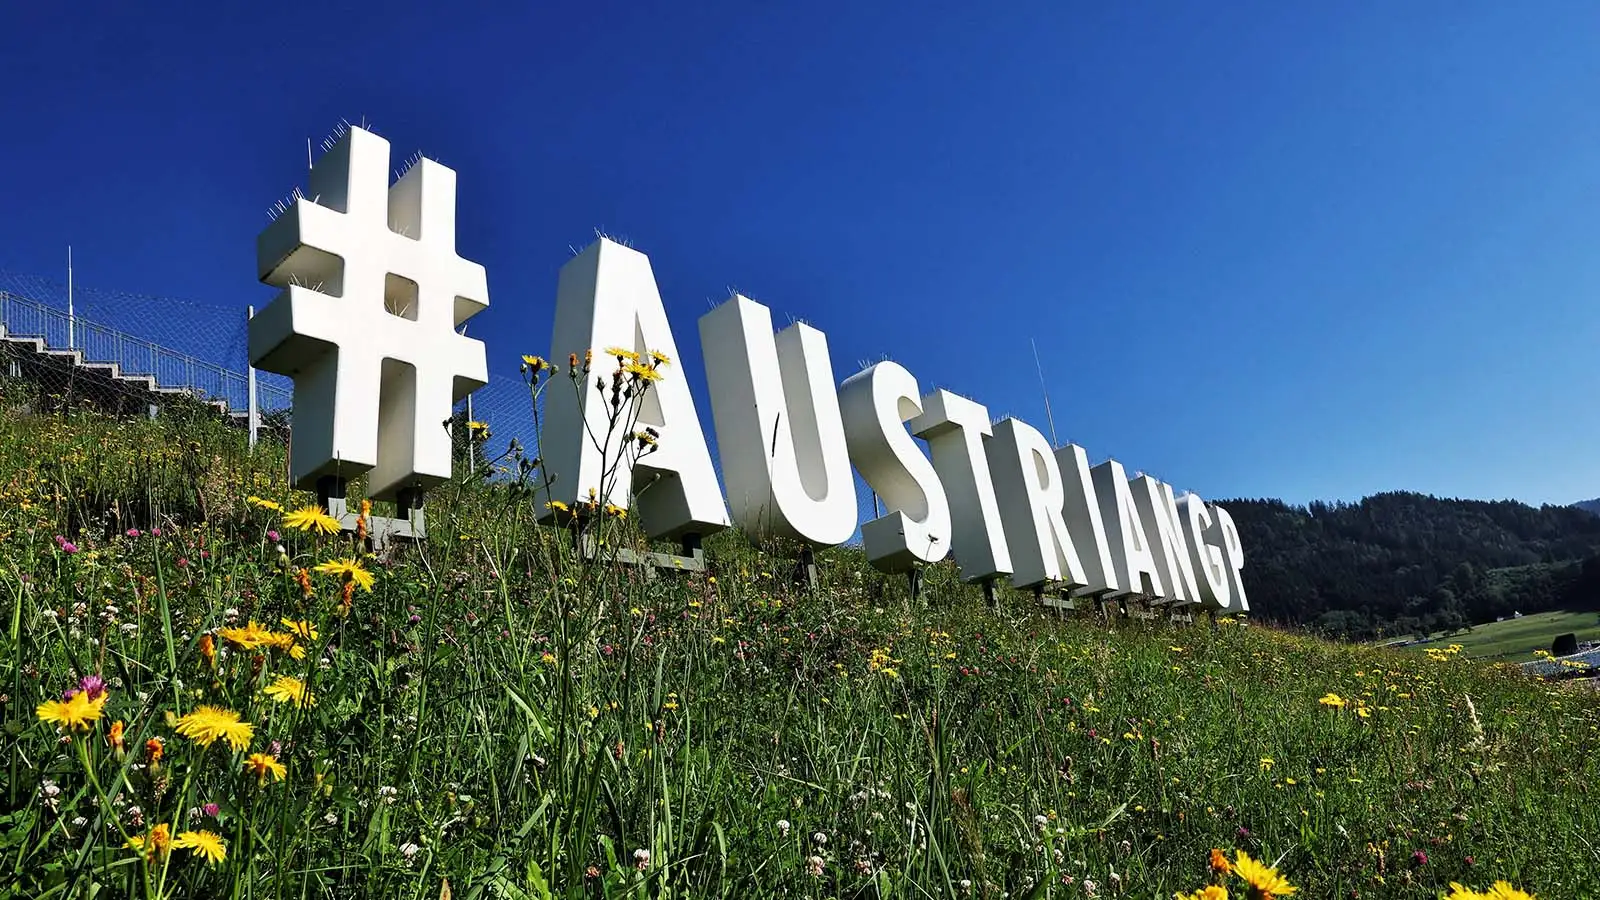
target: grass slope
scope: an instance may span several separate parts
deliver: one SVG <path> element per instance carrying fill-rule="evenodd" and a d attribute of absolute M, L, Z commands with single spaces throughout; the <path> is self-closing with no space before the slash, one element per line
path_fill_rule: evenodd
<path fill-rule="evenodd" d="M 1600 640 L 1600 615 L 1592 611 L 1562 611 L 1534 614 L 1476 626 L 1471 631 L 1440 638 L 1432 643 L 1411 645 L 1407 648 L 1420 652 L 1423 648 L 1444 643 L 1461 644 L 1465 654 L 1479 658 L 1519 662 L 1533 659 L 1535 650 L 1549 650 L 1556 635 L 1571 632 L 1576 633 L 1578 640 Z"/>
<path fill-rule="evenodd" d="M 931 568 L 918 601 L 845 550 L 821 554 L 822 588 L 793 588 L 784 562 L 729 535 L 709 543 L 710 573 L 657 578 L 576 557 L 565 532 L 533 525 L 529 502 L 505 491 L 446 486 L 430 500 L 430 540 L 387 559 L 361 557 L 345 538 L 297 530 L 283 513 L 243 501 L 253 493 L 291 509 L 306 501 L 272 476 L 282 458 L 241 454 L 232 435 L 11 416 L 0 422 L 0 652 L 5 738 L 0 744 L 0 897 L 439 897 L 447 880 L 452 897 L 1167 897 L 1205 885 L 1213 847 L 1271 862 L 1308 897 L 1438 897 L 1453 880 L 1482 888 L 1502 877 L 1546 898 L 1598 897 L 1600 694 L 1526 679 L 1506 668 L 1333 643 L 1232 622 L 1192 626 L 1051 616 L 1016 595 L 991 610 L 944 565 Z M 60 732 L 35 713 L 91 675 L 109 685 L 99 718 Z M 315 567 L 345 558 L 373 577 L 370 592 L 345 573 Z M 603 520 L 609 545 L 633 541 L 626 520 Z"/>

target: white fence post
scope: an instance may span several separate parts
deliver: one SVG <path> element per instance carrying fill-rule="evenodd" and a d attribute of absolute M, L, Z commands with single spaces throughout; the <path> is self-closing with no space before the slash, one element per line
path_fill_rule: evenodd
<path fill-rule="evenodd" d="M 248 446 L 253 450 L 257 443 L 259 418 L 256 369 L 252 366 L 247 367 L 248 421 Z M 247 321 L 254 317 L 254 309 L 252 305 L 247 308 Z M 247 361 L 248 359 L 248 341 L 247 343 Z"/>

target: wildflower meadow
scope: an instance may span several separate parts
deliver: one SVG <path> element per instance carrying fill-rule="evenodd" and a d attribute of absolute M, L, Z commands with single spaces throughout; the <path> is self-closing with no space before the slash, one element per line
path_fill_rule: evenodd
<path fill-rule="evenodd" d="M 543 508 L 536 448 L 525 448 L 429 493 L 427 538 L 370 553 L 363 539 L 372 503 L 353 535 L 285 481 L 282 447 L 246 449 L 242 435 L 204 418 L 122 422 L 85 411 L 45 416 L 14 408 L 0 418 L 0 718 L 0 896 L 24 898 L 849 898 L 1600 897 L 1600 694 L 1575 681 L 1546 682 L 1448 653 L 1417 655 L 1331 643 L 1229 617 L 1178 623 L 1044 609 L 1019 592 L 990 605 L 946 565 L 928 567 L 916 595 L 849 548 L 819 552 L 816 585 L 794 578 L 796 550 L 726 532 L 706 540 L 706 572 L 658 571 L 615 561 L 613 549 L 646 544 L 623 508 Z M 630 411 L 669 361 L 606 357 L 524 362 L 531 390 L 585 388 L 590 365 L 607 369 L 597 394 L 612 408 L 616 453 L 648 454 L 657 438 Z"/>

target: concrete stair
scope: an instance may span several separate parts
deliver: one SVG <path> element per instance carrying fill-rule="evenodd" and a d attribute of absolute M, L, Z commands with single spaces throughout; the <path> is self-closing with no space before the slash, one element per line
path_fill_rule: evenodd
<path fill-rule="evenodd" d="M 177 398 L 190 398 L 201 402 L 232 423 L 243 427 L 248 425 L 248 411 L 233 411 L 226 400 L 205 397 L 190 387 L 162 387 L 153 375 L 124 373 L 119 362 L 86 361 L 81 350 L 50 348 L 42 337 L 5 333 L 0 327 L 0 344 L 12 373 L 28 377 L 49 392 L 65 387 L 77 397 L 113 412 L 126 412 L 136 410 L 155 411 Z"/>

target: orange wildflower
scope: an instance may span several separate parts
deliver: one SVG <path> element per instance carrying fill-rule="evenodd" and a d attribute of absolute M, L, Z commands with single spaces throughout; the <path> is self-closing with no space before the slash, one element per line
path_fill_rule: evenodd
<path fill-rule="evenodd" d="M 216 667 L 216 652 L 215 641 L 213 637 L 209 632 L 201 636 L 199 643 L 199 649 L 208 667 L 214 670 Z"/>
<path fill-rule="evenodd" d="M 107 735 L 107 741 L 109 746 L 119 753 L 125 750 L 124 732 L 125 728 L 124 724 L 121 720 L 117 720 L 112 725 Z"/>
<path fill-rule="evenodd" d="M 160 738 L 153 737 L 145 742 L 145 750 L 148 762 L 152 767 L 158 765 L 164 753 L 164 745 Z"/>

